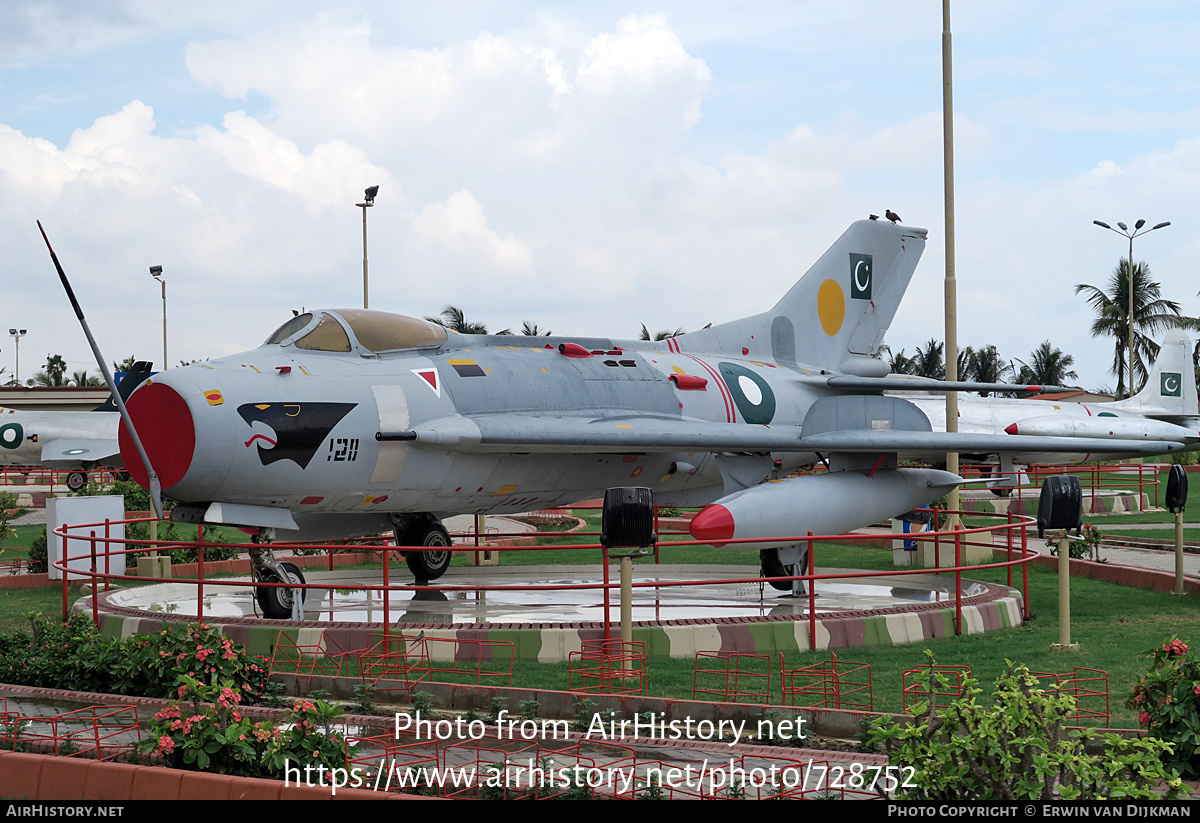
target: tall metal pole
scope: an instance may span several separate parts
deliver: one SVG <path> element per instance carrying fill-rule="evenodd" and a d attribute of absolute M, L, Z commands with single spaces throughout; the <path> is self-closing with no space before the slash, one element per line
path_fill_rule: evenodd
<path fill-rule="evenodd" d="M 364 309 L 369 308 L 368 277 L 367 233 L 367 208 L 374 204 L 365 202 L 357 205 L 362 207 L 363 227 L 363 297 Z"/>
<path fill-rule="evenodd" d="M 943 0 L 942 64 L 943 82 L 944 184 L 945 268 L 944 292 L 946 381 L 958 380 L 957 359 L 957 335 L 954 216 L 953 133 L 952 52 L 950 22 L 950 0 Z M 958 432 L 958 396 L 956 392 L 946 392 L 946 431 Z M 959 516 L 954 513 L 961 509 L 959 492 L 956 486 L 947 496 L 949 515 L 947 528 L 959 529 Z M 958 475 L 959 459 L 958 453 L 946 453 L 946 470 Z"/>
<path fill-rule="evenodd" d="M 363 219 L 363 299 L 364 309 L 369 309 L 367 242 L 367 208 L 372 207 L 374 199 L 378 192 L 379 186 L 375 185 L 367 188 L 364 192 L 364 200 L 356 205 L 362 209 Z"/>
<path fill-rule="evenodd" d="M 1135 393 L 1133 348 L 1134 344 L 1134 272 L 1133 239 L 1153 231 L 1171 225 L 1169 220 L 1143 230 L 1146 220 L 1139 218 L 1131 232 L 1123 222 L 1116 223 L 1119 228 L 1114 228 L 1108 224 L 1098 220 L 1093 220 L 1094 224 L 1127 238 L 1129 243 L 1129 254 L 1127 278 L 1127 363 L 1128 383 L 1125 396 L 1130 397 Z"/>
<path fill-rule="evenodd" d="M 1129 236 L 1128 298 L 1127 354 L 1128 362 L 1128 385 L 1127 396 L 1131 398 L 1134 394 L 1134 364 L 1133 355 L 1134 333 L 1134 269 L 1133 246 L 1133 235 Z"/>

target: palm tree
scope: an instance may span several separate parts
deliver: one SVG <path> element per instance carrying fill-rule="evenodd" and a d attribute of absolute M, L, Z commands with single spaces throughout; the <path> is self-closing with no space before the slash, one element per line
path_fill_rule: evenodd
<path fill-rule="evenodd" d="M 1142 262 L 1133 267 L 1133 321 L 1134 325 L 1133 366 L 1135 381 L 1144 383 L 1148 374 L 1147 365 L 1157 357 L 1159 347 L 1153 339 L 1169 328 L 1179 325 L 1192 325 L 1196 321 L 1181 316 L 1178 303 L 1160 298 L 1160 284 L 1151 280 L 1148 267 Z M 1129 307 L 1128 300 L 1130 276 L 1129 261 L 1122 259 L 1110 278 L 1107 291 L 1092 285 L 1080 284 L 1075 287 L 1075 294 L 1084 294 L 1098 316 L 1091 328 L 1092 337 L 1111 336 L 1115 342 L 1112 372 L 1117 378 L 1117 396 L 1128 396 L 1134 394 L 1134 386 L 1126 387 L 1124 382 L 1129 369 L 1124 357 L 1127 350 Z"/>
<path fill-rule="evenodd" d="M 1016 381 L 1021 383 L 1051 386 L 1063 386 L 1070 379 L 1077 379 L 1077 373 L 1070 369 L 1074 361 L 1073 356 L 1051 346 L 1050 340 L 1046 340 L 1035 350 L 1031 353 L 1029 363 L 1016 359 L 1021 365 Z"/>
<path fill-rule="evenodd" d="M 69 382 L 81 387 L 95 387 L 105 385 L 100 377 L 91 375 L 85 370 L 80 370 L 73 373 Z"/>
<path fill-rule="evenodd" d="M 488 334 L 485 324 L 466 321 L 464 310 L 452 305 L 447 305 L 441 313 L 440 317 L 425 317 L 427 321 L 438 324 L 457 332 L 467 334 Z"/>
<path fill-rule="evenodd" d="M 943 359 L 944 345 L 932 338 L 925 345 L 924 349 L 918 347 L 913 359 L 916 366 L 915 374 L 924 377 L 940 380 L 945 378 L 945 368 Z"/>
<path fill-rule="evenodd" d="M 978 350 L 968 346 L 960 354 L 958 358 L 958 374 L 960 380 L 988 383 L 996 383 L 1003 382 L 1011 371 L 1011 366 L 1006 364 L 1000 356 L 995 345 L 989 345 Z M 987 397 L 989 393 L 981 390 L 980 396 Z"/>
<path fill-rule="evenodd" d="M 132 371 L 137 360 L 136 355 L 131 355 L 123 361 L 114 361 L 112 365 L 114 373 Z"/>
<path fill-rule="evenodd" d="M 28 380 L 26 386 L 46 386 L 61 387 L 66 383 L 64 379 L 67 367 L 65 360 L 59 354 L 48 355 L 44 370 Z"/>
<path fill-rule="evenodd" d="M 903 348 L 897 353 L 893 354 L 890 347 L 886 346 L 881 347 L 888 352 L 889 371 L 894 374 L 916 374 L 917 365 L 915 359 L 906 355 Z"/>
<path fill-rule="evenodd" d="M 523 325 L 521 334 L 528 336 L 551 336 L 552 332 L 549 330 L 542 330 L 536 322 L 527 321 L 523 321 Z"/>
<path fill-rule="evenodd" d="M 641 330 L 639 339 L 645 341 L 660 341 L 678 336 L 686 333 L 686 330 L 680 327 L 673 331 L 667 330 L 663 330 L 655 333 L 653 338 L 644 323 L 641 326 Z"/>

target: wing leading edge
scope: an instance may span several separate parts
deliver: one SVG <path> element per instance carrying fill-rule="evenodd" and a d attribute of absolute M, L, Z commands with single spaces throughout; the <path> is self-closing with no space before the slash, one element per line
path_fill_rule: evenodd
<path fill-rule="evenodd" d="M 468 417 L 458 416 L 429 421 L 409 431 L 376 434 L 379 440 L 403 440 L 419 445 L 458 451 L 607 453 L 701 451 L 712 452 L 897 452 L 935 456 L 951 451 L 971 453 L 1087 452 L 1122 454 L 1168 454 L 1185 448 L 1178 442 L 1065 437 L 948 433 L 927 431 L 850 429 L 802 435 L 802 426 L 740 424 L 639 416 L 593 417 L 555 417 L 513 414 L 493 414 Z"/>

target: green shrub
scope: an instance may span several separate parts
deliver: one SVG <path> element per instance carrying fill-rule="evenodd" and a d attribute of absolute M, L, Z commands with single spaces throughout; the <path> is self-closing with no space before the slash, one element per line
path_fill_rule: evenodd
<path fill-rule="evenodd" d="M 1184 643 L 1176 637 L 1170 637 L 1160 646 L 1145 652 L 1152 662 L 1151 668 L 1135 687 L 1126 705 L 1139 712 L 1138 721 L 1146 727 L 1150 735 L 1173 744 L 1173 751 L 1163 760 L 1187 778 L 1200 777 L 1200 663 Z"/>
<path fill-rule="evenodd" d="M 1167 798 L 1178 797 L 1182 783 L 1178 775 L 1164 767 L 1162 757 L 1170 755 L 1171 745 L 1158 739 L 1125 740 L 1111 733 L 1100 736 L 1105 751 L 1093 755 L 1084 751 L 1088 733 L 1069 735 L 1064 729 L 1067 718 L 1076 710 L 1073 696 L 1044 691 L 1026 667 L 1009 665 L 1007 673 L 996 681 L 991 707 L 981 704 L 975 681 L 968 678 L 962 697 L 940 710 L 933 702 L 919 703 L 908 711 L 908 722 L 896 723 L 887 717 L 876 720 L 871 726 L 871 743 L 881 744 L 899 780 L 894 795 L 907 799 L 963 801 L 1140 798 L 1161 797 L 1153 790 L 1165 784 Z"/>
<path fill-rule="evenodd" d="M 15 684 L 163 698 L 177 697 L 178 678 L 185 675 L 204 683 L 235 681 L 245 702 L 255 702 L 262 696 L 269 678 L 267 663 L 206 625 L 173 622 L 158 633 L 108 639 L 102 637 L 87 616 L 73 612 L 64 623 L 39 616 L 31 617 L 31 630 L 15 632 L 0 638 L 0 681 Z"/>
<path fill-rule="evenodd" d="M 140 751 L 147 755 L 156 755 L 175 768 L 252 777 L 284 778 L 286 766 L 294 770 L 323 766 L 325 770 L 346 768 L 349 753 L 343 733 L 333 726 L 340 711 L 330 704 L 300 700 L 295 702 L 285 724 L 279 726 L 269 721 L 253 723 L 240 712 L 241 697 L 235 681 L 207 685 L 189 676 L 181 676 L 180 698 L 192 701 L 191 705 L 177 701 L 154 716 L 151 725 L 151 737 L 139 744 Z"/>

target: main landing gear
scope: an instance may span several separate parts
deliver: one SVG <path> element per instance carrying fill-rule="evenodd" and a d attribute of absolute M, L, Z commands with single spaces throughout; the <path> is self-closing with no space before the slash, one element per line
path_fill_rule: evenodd
<path fill-rule="evenodd" d="M 764 578 L 785 578 L 807 573 L 808 563 L 808 546 L 788 546 L 781 548 L 760 550 L 761 572 Z M 768 583 L 775 589 L 789 593 L 794 596 L 802 596 L 808 594 L 803 580 L 794 580 L 768 579 Z"/>
<path fill-rule="evenodd" d="M 250 553 L 252 579 L 256 582 L 273 583 L 283 582 L 302 585 L 306 582 L 303 574 L 293 563 L 276 561 L 268 545 L 274 540 L 274 529 L 262 528 L 251 539 L 253 544 Z M 255 589 L 257 601 L 264 617 L 271 619 L 290 619 L 293 614 L 294 596 L 298 593 L 302 604 L 305 592 L 284 586 L 260 586 Z"/>
<path fill-rule="evenodd" d="M 452 541 L 446 528 L 430 514 L 415 515 L 409 514 L 398 514 L 393 516 L 394 533 L 397 546 L 430 547 L 423 551 L 404 552 L 405 561 L 419 583 L 427 583 L 441 577 L 450 566 Z"/>

